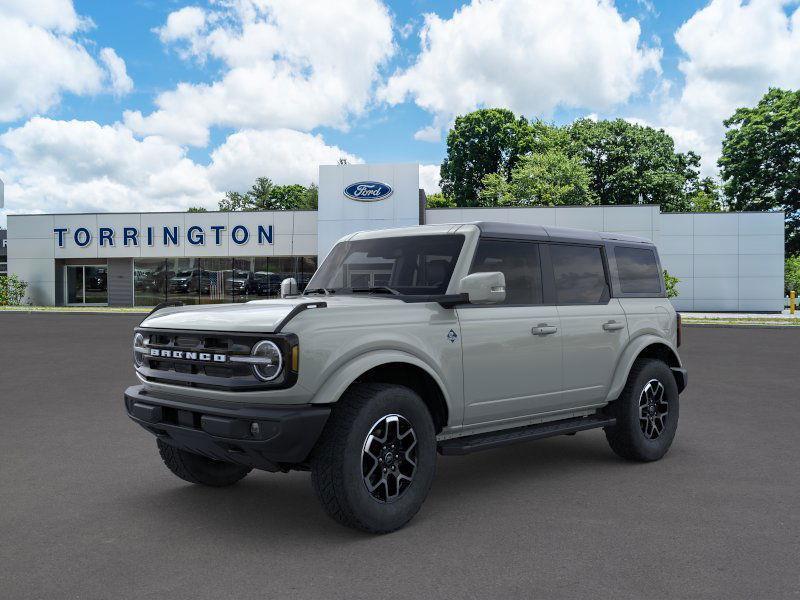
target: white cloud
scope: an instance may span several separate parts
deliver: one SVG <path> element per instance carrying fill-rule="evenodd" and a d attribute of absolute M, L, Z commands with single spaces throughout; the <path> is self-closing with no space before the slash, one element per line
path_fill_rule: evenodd
<path fill-rule="evenodd" d="M 420 187 L 425 190 L 426 194 L 432 194 L 441 192 L 440 184 L 440 165 L 436 164 L 421 164 L 419 170 L 419 177 Z"/>
<path fill-rule="evenodd" d="M 107 69 L 112 89 L 115 94 L 119 96 L 129 93 L 133 88 L 133 80 L 128 76 L 125 63 L 116 53 L 112 48 L 103 48 L 100 53 L 100 57 Z"/>
<path fill-rule="evenodd" d="M 5 0 L 0 6 L 0 76 L 0 121 L 11 121 L 36 113 L 44 113 L 56 105 L 64 92 L 82 95 L 104 92 L 104 82 L 109 79 L 114 93 L 122 93 L 130 82 L 125 71 L 125 63 L 109 48 L 100 55 L 108 70 L 104 70 L 87 50 L 85 44 L 76 37 L 82 28 L 91 23 L 76 14 L 71 0 Z"/>
<path fill-rule="evenodd" d="M 380 65 L 393 53 L 391 17 L 380 0 L 355 0 L 344 3 L 316 0 L 297 2 L 286 0 L 240 0 L 236 2 L 216 4 L 213 10 L 203 12 L 196 7 L 184 8 L 170 15 L 165 26 L 157 31 L 161 39 L 175 46 L 181 56 L 203 61 L 209 58 L 221 61 L 225 68 L 221 78 L 211 83 L 191 84 L 185 82 L 155 98 L 157 110 L 148 116 L 136 111 L 124 113 L 125 123 L 138 133 L 165 135 L 178 142 L 201 146 L 207 145 L 209 128 L 215 126 L 262 129 L 287 127 L 307 131 L 319 126 L 330 126 L 347 129 L 349 117 L 361 114 L 369 103 Z"/>
<path fill-rule="evenodd" d="M 291 184 L 296 183 L 307 185 L 318 180 L 318 166 L 322 164 L 336 164 L 339 158 L 345 158 L 352 164 L 364 162 L 360 159 L 336 146 L 328 146 L 321 136 L 285 129 L 272 130 L 246 130 L 233 134 L 219 147 L 212 152 L 208 175 L 211 182 L 219 189 L 247 190 L 257 176 L 269 176 L 276 184 Z"/>
<path fill-rule="evenodd" d="M 442 128 L 456 115 L 483 106 L 503 106 L 528 115 L 546 115 L 559 106 L 606 110 L 627 100 L 639 90 L 642 76 L 649 71 L 660 72 L 661 50 L 644 46 L 640 40 L 640 26 L 636 19 L 624 20 L 609 0 L 474 0 L 446 20 L 429 13 L 420 34 L 423 49 L 414 65 L 393 75 L 380 92 L 380 97 L 393 105 L 411 98 L 419 106 L 435 115 L 434 124 L 418 133 L 417 139 L 438 139 L 433 130 Z"/>
<path fill-rule="evenodd" d="M 164 43 L 191 40 L 199 36 L 201 29 L 206 25 L 206 13 L 202 8 L 194 6 L 187 6 L 169 14 L 165 25 L 156 29 L 160 39 Z"/>
<path fill-rule="evenodd" d="M 710 174 L 716 173 L 716 162 L 721 152 L 721 141 L 724 136 L 722 121 L 732 115 L 736 108 L 754 105 L 769 87 L 799 88 L 800 81 L 800 9 L 786 10 L 797 2 L 780 0 L 713 0 L 709 5 L 698 11 L 676 31 L 675 40 L 685 54 L 679 65 L 686 80 L 678 98 L 662 104 L 655 120 L 673 136 L 680 150 L 697 150 L 703 158 L 703 173 Z"/>
<path fill-rule="evenodd" d="M 125 125 L 104 126 L 92 121 L 64 121 L 35 117 L 20 127 L 9 130 L 0 136 L 0 149 L 6 160 L 0 163 L 0 176 L 6 183 L 6 206 L 0 213 L 181 210 L 196 205 L 214 208 L 227 189 L 247 190 L 257 176 L 267 176 L 277 183 L 299 183 L 307 185 L 317 181 L 319 164 L 335 164 L 339 157 L 345 157 L 351 163 L 361 163 L 360 158 L 325 143 L 321 136 L 289 130 L 256 131 L 251 130 L 234 133 L 212 153 L 209 165 L 200 164 L 187 157 L 185 148 L 158 136 L 151 136 L 139 139 Z"/>

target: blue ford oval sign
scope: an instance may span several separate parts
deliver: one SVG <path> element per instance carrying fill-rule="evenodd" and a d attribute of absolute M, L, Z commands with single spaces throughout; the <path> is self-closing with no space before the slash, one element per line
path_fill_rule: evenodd
<path fill-rule="evenodd" d="M 371 181 L 363 181 L 351 184 L 344 189 L 344 194 L 349 198 L 359 201 L 368 201 L 366 202 L 378 201 L 389 197 L 393 192 L 392 187 L 383 183 Z"/>

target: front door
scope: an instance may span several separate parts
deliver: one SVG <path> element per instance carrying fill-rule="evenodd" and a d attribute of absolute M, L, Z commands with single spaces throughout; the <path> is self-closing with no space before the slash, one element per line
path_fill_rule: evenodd
<path fill-rule="evenodd" d="M 561 403 L 562 373 L 562 344 L 560 320 L 556 306 L 544 306 L 539 245 L 533 242 L 481 239 L 471 272 L 503 272 L 506 280 L 506 299 L 503 304 L 482 306 L 468 305 L 457 308 L 462 337 L 465 401 L 464 426 L 496 422 L 512 422 L 547 410 Z"/>

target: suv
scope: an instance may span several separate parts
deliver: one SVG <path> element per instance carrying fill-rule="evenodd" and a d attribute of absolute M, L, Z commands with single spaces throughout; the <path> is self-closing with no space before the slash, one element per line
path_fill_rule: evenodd
<path fill-rule="evenodd" d="M 234 305 L 171 307 L 153 311 L 134 332 L 134 364 L 141 384 L 127 389 L 124 402 L 131 418 L 156 436 L 161 458 L 176 476 L 193 483 L 215 486 L 233 485 L 255 468 L 269 471 L 310 470 L 314 489 L 328 514 L 345 525 L 377 534 L 404 526 L 420 508 L 432 484 L 438 453 L 456 455 L 552 436 L 602 427 L 613 452 L 626 459 L 648 462 L 662 458 L 672 443 L 678 422 L 679 395 L 688 381 L 676 349 L 680 344 L 680 319 L 667 298 L 657 251 L 649 241 L 624 235 L 535 226 L 483 222 L 362 232 L 338 241 L 301 295 Z"/>

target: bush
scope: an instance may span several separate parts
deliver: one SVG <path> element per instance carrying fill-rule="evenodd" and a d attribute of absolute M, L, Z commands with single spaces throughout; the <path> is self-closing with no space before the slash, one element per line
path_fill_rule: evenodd
<path fill-rule="evenodd" d="M 670 275 L 667 270 L 663 271 L 666 290 L 668 298 L 678 297 L 677 285 L 680 281 L 680 279 L 676 277 Z"/>
<path fill-rule="evenodd" d="M 13 306 L 17 306 L 21 305 L 28 285 L 28 283 L 21 280 L 14 274 L 9 275 L 0 275 L 0 305 Z"/>
<path fill-rule="evenodd" d="M 786 256 L 785 263 L 785 291 L 788 296 L 789 291 L 794 291 L 800 294 L 800 255 Z"/>

